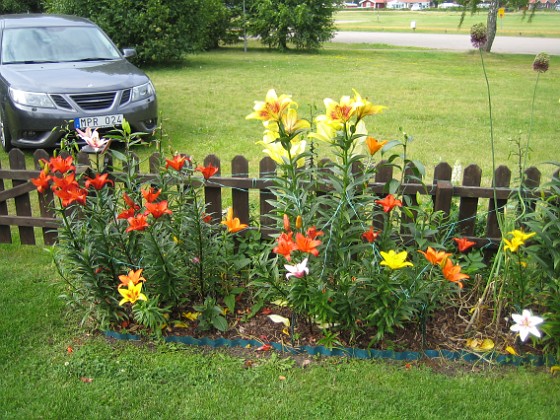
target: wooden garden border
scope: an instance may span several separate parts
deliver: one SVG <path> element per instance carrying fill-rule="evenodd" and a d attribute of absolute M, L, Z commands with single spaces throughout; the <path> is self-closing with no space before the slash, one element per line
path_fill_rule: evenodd
<path fill-rule="evenodd" d="M 414 203 L 417 193 L 431 196 L 434 202 L 434 208 L 449 215 L 454 202 L 458 202 L 458 219 L 457 234 L 476 241 L 478 247 L 493 246 L 501 240 L 496 211 L 502 211 L 516 189 L 510 188 L 511 172 L 506 166 L 497 167 L 494 176 L 495 188 L 481 187 L 482 171 L 478 165 L 470 165 L 465 168 L 461 185 L 453 185 L 451 181 L 452 167 L 447 163 L 441 163 L 435 167 L 433 181 L 423 184 L 406 173 L 402 190 Z M 27 169 L 24 152 L 14 148 L 9 154 L 10 169 L 0 168 L 0 243 L 13 243 L 11 227 L 17 227 L 21 244 L 38 245 L 37 236 L 42 236 L 43 244 L 50 245 L 56 242 L 58 222 L 48 205 L 52 199 L 52 193 L 39 194 L 29 179 L 39 176 L 39 161 L 50 157 L 45 150 L 37 150 L 34 154 L 35 168 Z M 206 183 L 205 190 L 205 200 L 208 205 L 208 213 L 216 215 L 215 220 L 219 220 L 223 212 L 222 197 L 225 189 L 231 189 L 232 201 L 235 215 L 244 223 L 249 223 L 251 214 L 249 192 L 256 189 L 259 195 L 259 211 L 253 217 L 259 219 L 262 228 L 268 231 L 274 228 L 273 220 L 269 215 L 273 209 L 267 201 L 274 197 L 269 190 L 271 174 L 276 171 L 276 165 L 268 156 L 260 161 L 258 178 L 249 178 L 249 163 L 245 157 L 237 156 L 232 160 L 231 169 L 233 176 L 225 177 L 219 172 Z M 374 180 L 368 185 L 372 192 L 383 196 L 385 183 L 392 178 L 393 170 L 391 166 L 384 166 L 381 162 Z M 525 197 L 536 197 L 535 190 L 540 186 L 541 174 L 537 168 L 532 167 L 526 170 L 523 188 Z M 475 226 L 480 200 L 488 200 L 485 237 L 475 237 Z M 142 175 L 148 179 L 159 171 L 160 157 L 156 154 L 150 157 L 150 172 Z M 81 152 L 78 156 L 78 172 L 85 170 L 91 164 L 89 155 Z M 213 154 L 204 158 L 204 165 L 211 164 L 220 168 L 220 159 Z M 32 197 L 38 204 L 32 206 Z M 13 205 L 8 205 L 12 199 Z"/>

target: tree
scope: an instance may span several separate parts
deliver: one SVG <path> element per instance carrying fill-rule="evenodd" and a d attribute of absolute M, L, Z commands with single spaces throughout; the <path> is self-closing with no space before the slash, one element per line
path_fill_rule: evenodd
<path fill-rule="evenodd" d="M 120 48 L 134 46 L 138 53 L 138 61 L 142 63 L 159 63 L 181 60 L 185 54 L 201 51 L 216 44 L 218 22 L 223 22 L 227 13 L 223 0 L 49 0 L 45 0 L 48 12 L 76 15 L 86 17 L 98 24 Z"/>
<path fill-rule="evenodd" d="M 297 49 L 315 49 L 320 47 L 322 43 L 331 39 L 334 34 L 334 28 L 333 15 L 336 9 L 337 1 L 303 0 L 253 0 L 250 12 L 249 32 L 260 38 L 261 42 L 272 48 L 276 48 L 287 51 L 289 43 L 293 43 Z"/>
<path fill-rule="evenodd" d="M 29 12 L 32 13 L 41 12 L 43 8 L 42 7 L 42 0 L 2 0 L 0 3 L 0 14 L 25 13 Z"/>
<path fill-rule="evenodd" d="M 506 2 L 499 0 L 490 0 L 490 5 L 488 9 L 487 22 L 486 26 L 487 32 L 487 41 L 483 48 L 485 52 L 490 52 L 497 32 L 497 21 L 499 8 L 504 6 Z M 482 0 L 467 0 L 464 4 L 463 15 L 462 13 L 460 24 L 462 23 L 467 9 L 470 9 L 471 14 L 476 13 L 479 3 L 485 3 L 488 1 Z M 526 11 L 530 0 L 508 0 L 507 5 L 513 8 L 519 9 L 522 8 Z M 534 9 L 532 9 L 532 13 L 529 17 L 529 21 L 531 20 L 534 13 Z"/>

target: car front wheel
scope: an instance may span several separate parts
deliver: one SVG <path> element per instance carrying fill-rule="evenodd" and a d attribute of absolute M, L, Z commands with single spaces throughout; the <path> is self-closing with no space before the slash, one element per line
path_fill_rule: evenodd
<path fill-rule="evenodd" d="M 2 111 L 0 108 L 0 140 L 2 147 L 4 151 L 9 152 L 12 147 L 11 141 L 10 132 L 8 128 L 7 123 L 4 118 L 4 116 Z"/>

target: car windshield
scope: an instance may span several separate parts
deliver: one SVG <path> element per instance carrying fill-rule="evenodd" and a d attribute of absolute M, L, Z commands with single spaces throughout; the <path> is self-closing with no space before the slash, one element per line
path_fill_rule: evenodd
<path fill-rule="evenodd" d="M 0 59 L 3 64 L 30 63 L 63 62 L 99 60 L 111 60 L 120 58 L 119 53 L 103 33 L 97 27 L 72 26 L 68 27 L 52 27 L 14 28 L 6 29 L 3 34 L 0 52 Z"/>

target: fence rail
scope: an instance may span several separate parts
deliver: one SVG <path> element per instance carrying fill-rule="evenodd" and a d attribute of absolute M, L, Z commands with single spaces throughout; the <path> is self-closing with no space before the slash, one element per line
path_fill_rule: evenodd
<path fill-rule="evenodd" d="M 496 213 L 503 210 L 517 189 L 510 188 L 511 170 L 505 166 L 497 167 L 493 177 L 494 188 L 481 187 L 482 171 L 478 165 L 467 166 L 463 172 L 461 185 L 451 183 L 452 167 L 444 162 L 435 167 L 432 183 L 411 178 L 411 171 L 406 171 L 401 192 L 415 203 L 417 194 L 431 196 L 435 209 L 449 215 L 456 204 L 458 210 L 457 233 L 475 241 L 479 247 L 495 245 L 502 238 Z M 48 160 L 49 154 L 43 150 L 38 150 L 33 154 L 35 168 L 27 169 L 24 153 L 14 148 L 9 154 L 9 169 L 0 167 L 0 243 L 12 243 L 19 236 L 19 243 L 33 245 L 42 243 L 49 245 L 56 243 L 58 221 L 49 205 L 53 193 L 39 194 L 29 179 L 39 176 L 41 158 Z M 269 189 L 271 182 L 270 178 L 277 166 L 268 156 L 259 162 L 259 178 L 249 178 L 249 162 L 244 156 L 236 156 L 232 161 L 231 170 L 236 176 L 223 176 L 220 171 L 205 184 L 204 193 L 209 212 L 216 222 L 222 216 L 224 191 L 231 190 L 231 201 L 236 216 L 244 223 L 249 223 L 250 219 L 259 220 L 262 228 L 267 231 L 274 229 L 273 220 L 270 216 L 273 209 L 268 202 L 273 196 Z M 367 186 L 373 193 L 383 196 L 386 183 L 393 178 L 393 168 L 380 162 L 375 177 Z M 541 172 L 532 166 L 525 171 L 525 179 L 522 190 L 526 197 L 536 197 L 534 192 L 541 184 Z M 156 175 L 159 169 L 160 157 L 156 154 L 149 158 L 150 172 L 142 175 L 148 179 Z M 79 171 L 84 171 L 91 165 L 90 156 L 81 152 L 77 157 Z M 257 191 L 259 206 L 256 214 L 251 214 L 250 191 Z M 477 220 L 481 216 L 486 218 L 484 235 L 477 237 L 475 231 Z M 204 163 L 220 167 L 220 159 L 213 154 L 205 158 Z M 479 210 L 486 204 L 482 200 L 487 201 L 487 210 L 479 215 Z M 20 235 L 15 235 L 15 229 Z"/>

